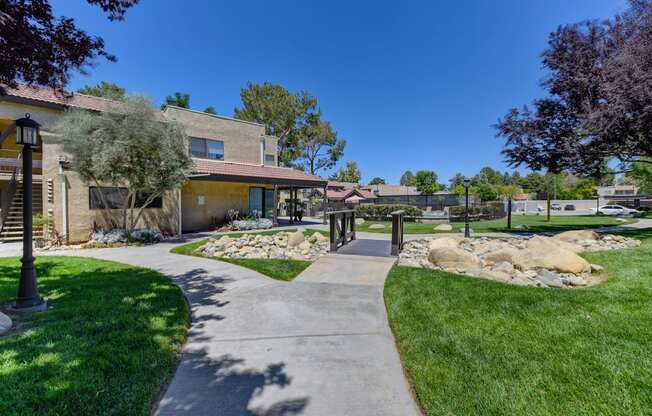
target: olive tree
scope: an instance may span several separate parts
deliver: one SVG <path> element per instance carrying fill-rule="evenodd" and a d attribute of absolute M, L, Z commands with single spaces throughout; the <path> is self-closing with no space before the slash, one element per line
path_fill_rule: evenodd
<path fill-rule="evenodd" d="M 123 103 L 117 104 L 109 111 L 98 113 L 77 109 L 68 109 L 53 130 L 59 135 L 63 150 L 71 156 L 71 165 L 85 183 L 99 187 L 108 185 L 126 188 L 126 195 L 122 208 L 122 227 L 129 232 L 133 231 L 145 208 L 164 193 L 182 186 L 186 182 L 193 163 L 187 151 L 186 137 L 182 127 L 175 123 L 158 119 L 148 99 L 144 97 L 127 97 Z M 107 226 L 117 226 L 111 215 L 111 208 L 103 192 L 98 192 Z M 144 201 L 136 206 L 137 199 Z"/>

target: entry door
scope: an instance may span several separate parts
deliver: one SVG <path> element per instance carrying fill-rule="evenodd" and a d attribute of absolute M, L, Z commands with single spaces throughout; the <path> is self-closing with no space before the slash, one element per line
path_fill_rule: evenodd
<path fill-rule="evenodd" d="M 264 216 L 264 188 L 252 187 L 249 190 L 249 214 L 254 216 L 254 211 L 258 212 L 260 216 Z"/>

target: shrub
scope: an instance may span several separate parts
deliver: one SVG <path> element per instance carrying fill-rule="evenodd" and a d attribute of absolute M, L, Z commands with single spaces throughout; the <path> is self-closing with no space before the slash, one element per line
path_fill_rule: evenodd
<path fill-rule="evenodd" d="M 503 212 L 503 208 L 502 203 L 498 202 L 480 206 L 469 206 L 469 216 L 486 216 L 497 217 L 501 216 Z M 456 217 L 465 215 L 465 206 L 461 205 L 462 206 L 453 206 L 449 207 L 449 211 L 450 215 Z"/>
<path fill-rule="evenodd" d="M 229 224 L 229 228 L 239 231 L 250 230 L 267 229 L 272 228 L 273 224 L 271 220 L 266 218 L 258 218 L 256 219 L 248 220 L 244 220 L 234 221 Z"/>
<path fill-rule="evenodd" d="M 379 204 L 375 205 L 363 205 L 356 208 L 356 215 L 365 218 L 369 218 L 388 217 L 393 211 L 404 210 L 406 216 L 420 216 L 423 214 L 422 210 L 414 206 L 397 204 Z"/>
<path fill-rule="evenodd" d="M 159 231 L 148 229 L 136 229 L 130 233 L 126 230 L 122 229 L 113 229 L 108 231 L 100 230 L 96 231 L 91 234 L 91 240 L 97 243 L 109 245 L 120 243 L 137 242 L 137 243 L 150 244 L 156 243 L 162 240 L 162 236 Z"/>

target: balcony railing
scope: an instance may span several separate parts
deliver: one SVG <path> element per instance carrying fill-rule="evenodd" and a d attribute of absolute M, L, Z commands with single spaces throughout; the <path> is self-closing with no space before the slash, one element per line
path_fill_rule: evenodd
<path fill-rule="evenodd" d="M 22 165 L 21 150 L 7 149 L 0 149 L 0 171 L 5 173 L 9 172 L 13 172 L 15 168 L 19 168 L 23 166 Z M 42 169 L 42 160 L 33 160 L 32 166 L 36 169 Z"/>

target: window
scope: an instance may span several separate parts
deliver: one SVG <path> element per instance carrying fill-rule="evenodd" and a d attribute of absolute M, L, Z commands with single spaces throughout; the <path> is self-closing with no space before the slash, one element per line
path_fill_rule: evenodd
<path fill-rule="evenodd" d="M 102 199 L 100 193 L 103 195 L 110 209 L 122 209 L 126 198 L 128 194 L 127 188 L 115 187 L 89 187 L 89 209 L 103 209 Z M 154 199 L 146 208 L 162 208 L 162 197 L 160 196 Z M 135 207 L 139 207 L 143 205 L 147 199 L 147 195 L 137 195 L 135 203 Z"/>
<path fill-rule="evenodd" d="M 251 187 L 249 190 L 249 211 L 250 215 L 253 215 L 255 210 L 261 217 L 268 218 L 273 218 L 275 206 L 274 205 L 274 189 L 267 189 L 259 187 Z"/>
<path fill-rule="evenodd" d="M 217 160 L 223 160 L 224 156 L 224 145 L 223 141 L 192 137 L 191 137 L 189 139 L 189 146 L 190 154 L 195 157 Z"/>
<path fill-rule="evenodd" d="M 265 154 L 265 159 L 264 163 L 265 165 L 274 166 L 275 164 L 275 155 L 271 154 Z"/>

